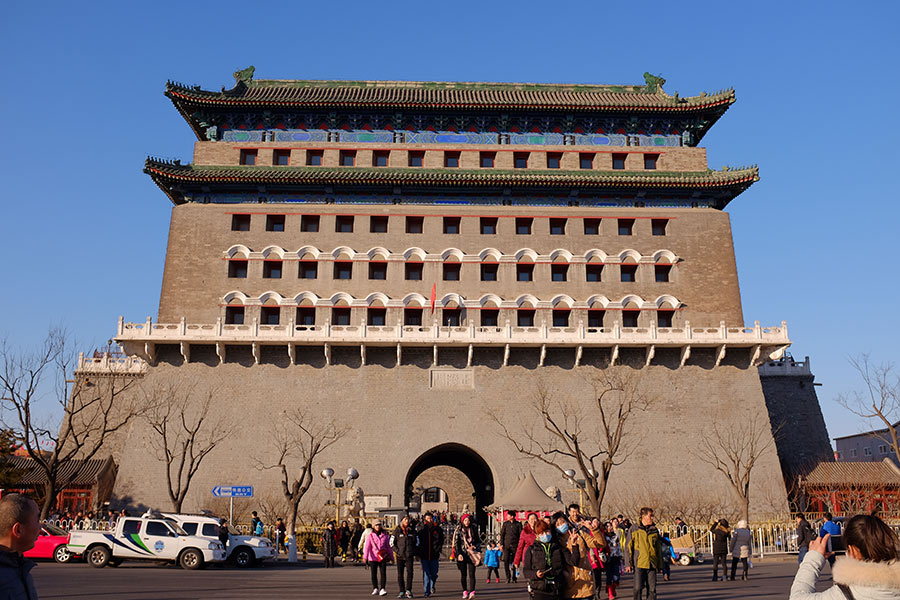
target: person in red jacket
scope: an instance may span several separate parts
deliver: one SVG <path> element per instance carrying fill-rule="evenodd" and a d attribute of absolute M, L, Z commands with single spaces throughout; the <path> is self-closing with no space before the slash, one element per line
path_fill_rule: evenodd
<path fill-rule="evenodd" d="M 534 542 L 536 538 L 534 528 L 538 518 L 536 513 L 530 512 L 527 516 L 527 521 L 522 530 L 519 539 L 514 559 L 514 568 L 518 571 L 523 562 L 524 556 L 528 549 Z"/>

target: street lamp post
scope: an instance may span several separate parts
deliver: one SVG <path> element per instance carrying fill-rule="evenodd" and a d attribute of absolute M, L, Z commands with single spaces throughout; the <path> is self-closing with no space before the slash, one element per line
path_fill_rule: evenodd
<path fill-rule="evenodd" d="M 359 477 L 359 473 L 356 469 L 351 467 L 347 470 L 346 479 L 334 478 L 335 471 L 330 468 L 326 468 L 319 474 L 325 481 L 325 485 L 326 489 L 336 491 L 336 502 L 335 507 L 336 515 L 335 519 L 336 525 L 340 520 L 341 491 L 344 487 L 353 488 L 355 481 Z"/>
<path fill-rule="evenodd" d="M 564 472 L 563 478 L 576 487 L 579 494 L 579 508 L 583 510 L 583 495 L 585 488 L 585 483 L 583 480 L 579 480 L 575 479 L 576 475 L 577 474 L 575 470 L 569 469 Z"/>

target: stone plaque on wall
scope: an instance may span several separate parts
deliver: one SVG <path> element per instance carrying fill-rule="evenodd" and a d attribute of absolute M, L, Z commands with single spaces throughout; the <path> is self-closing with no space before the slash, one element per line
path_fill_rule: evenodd
<path fill-rule="evenodd" d="M 431 389 L 447 390 L 466 389 L 474 389 L 474 372 L 470 369 L 438 369 L 430 371 L 430 385 Z"/>

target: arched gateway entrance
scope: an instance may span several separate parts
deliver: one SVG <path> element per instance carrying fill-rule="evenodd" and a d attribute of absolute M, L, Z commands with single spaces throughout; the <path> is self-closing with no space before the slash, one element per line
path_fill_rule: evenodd
<path fill-rule="evenodd" d="M 474 514 L 478 523 L 483 527 L 487 524 L 487 516 L 482 509 L 494 502 L 494 479 L 490 467 L 482 457 L 472 449 L 460 444 L 450 443 L 437 446 L 425 452 L 414 461 L 407 474 L 404 487 L 405 491 L 404 504 L 408 507 L 415 494 L 413 485 L 417 478 L 432 467 L 446 466 L 459 471 L 471 482 L 474 497 L 469 504 L 474 507 Z M 424 482 L 427 487 L 433 486 L 445 489 L 446 482 L 436 481 Z"/>

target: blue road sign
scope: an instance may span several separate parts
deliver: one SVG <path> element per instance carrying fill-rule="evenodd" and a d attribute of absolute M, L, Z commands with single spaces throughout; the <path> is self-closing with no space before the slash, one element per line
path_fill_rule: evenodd
<path fill-rule="evenodd" d="M 253 497 L 253 486 L 215 486 L 212 490 L 213 497 Z"/>

